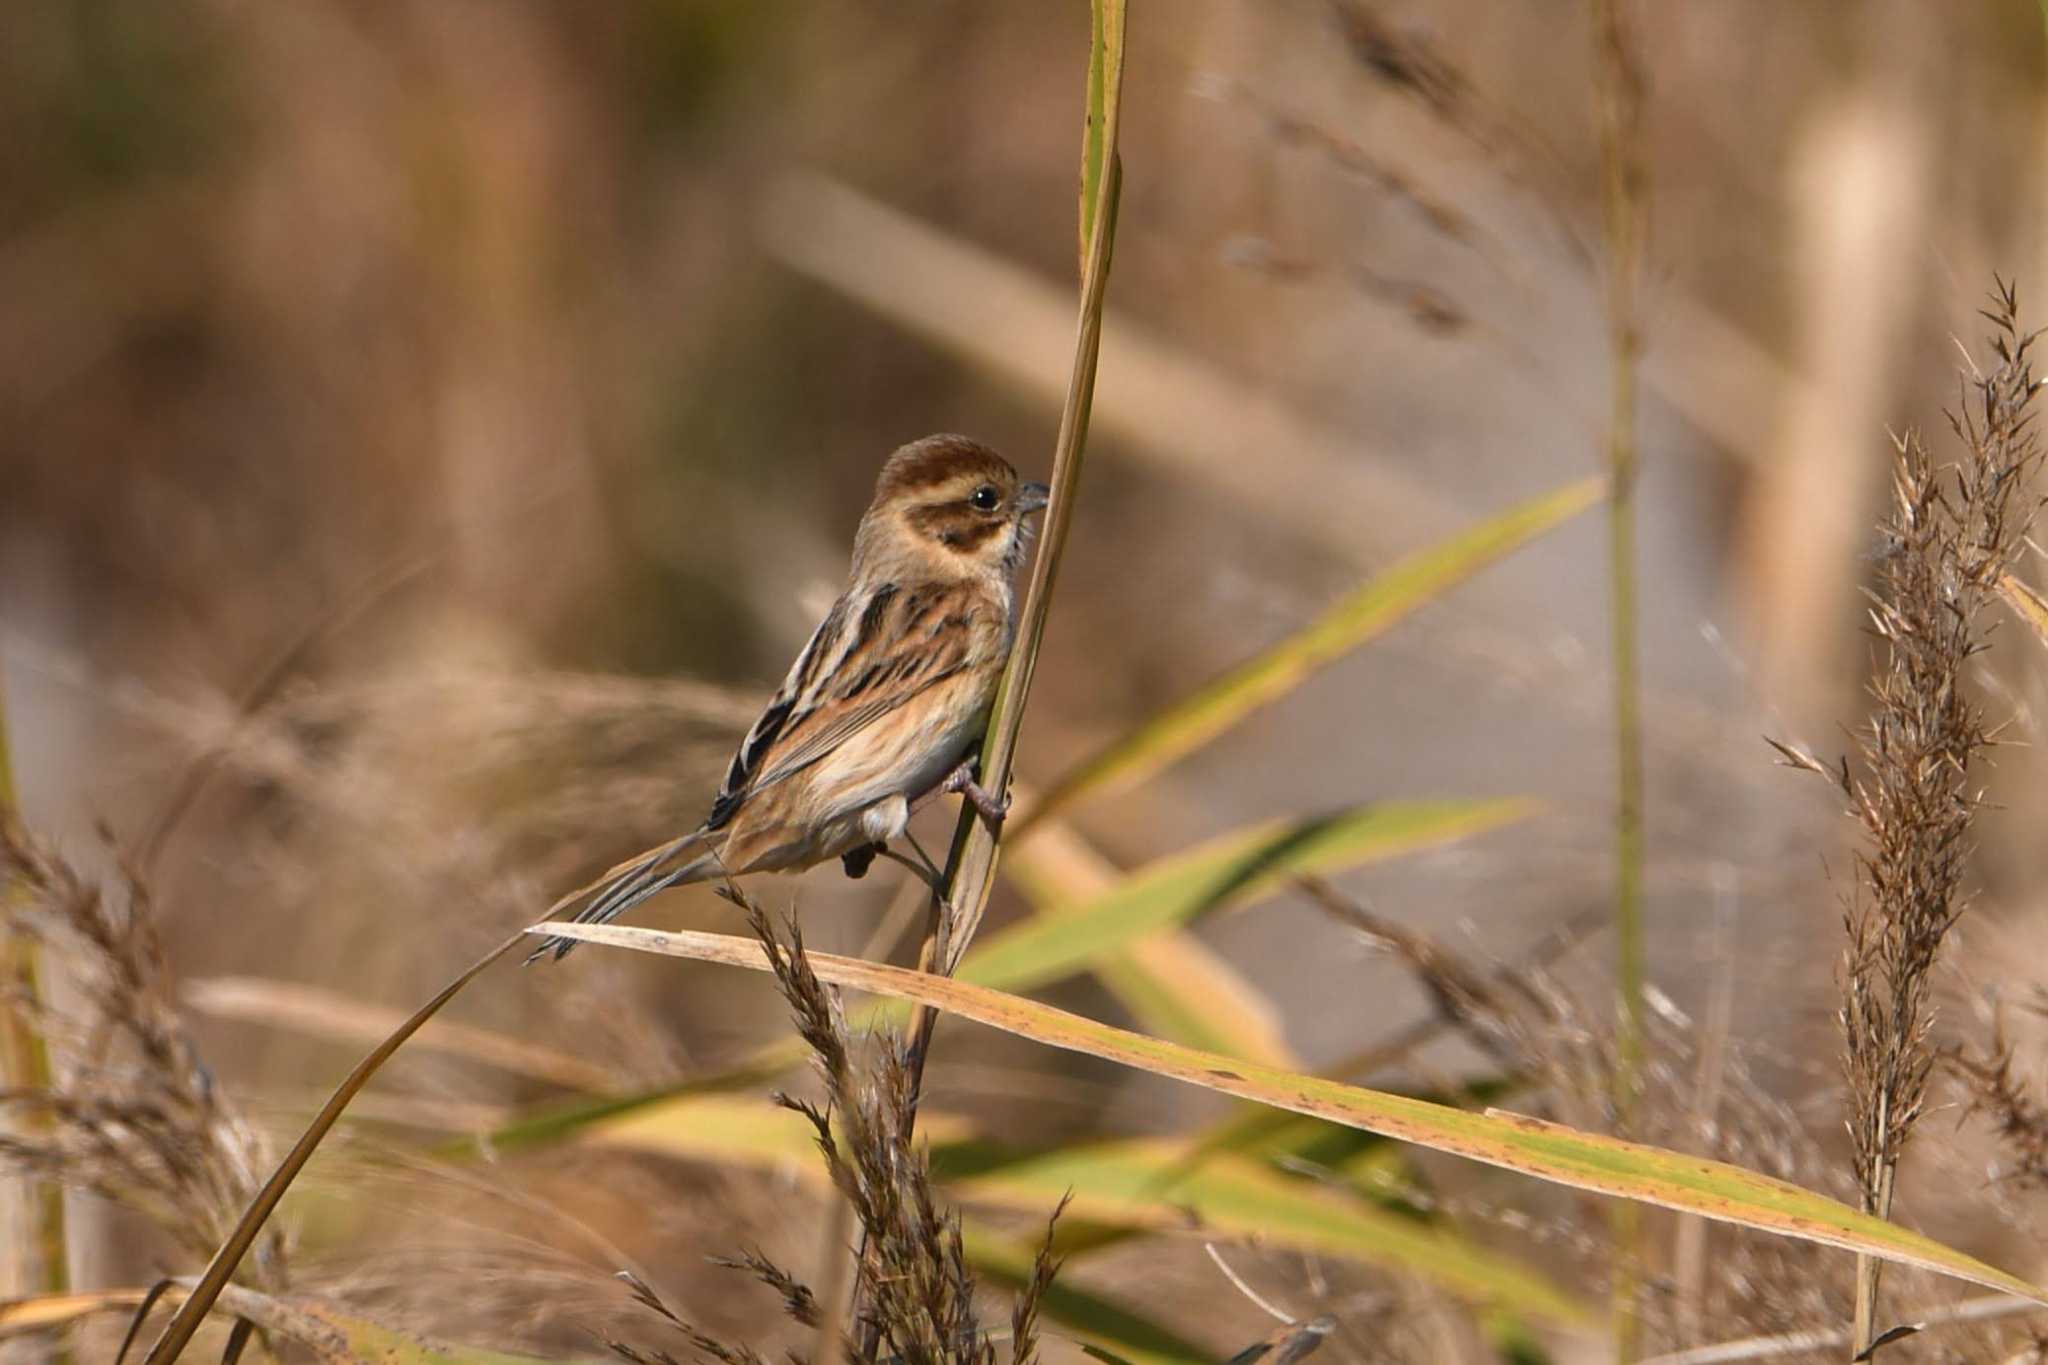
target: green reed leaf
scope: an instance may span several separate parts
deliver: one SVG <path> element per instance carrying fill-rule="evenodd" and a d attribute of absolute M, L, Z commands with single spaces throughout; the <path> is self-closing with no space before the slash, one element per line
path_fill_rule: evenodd
<path fill-rule="evenodd" d="M 1070 770 L 1010 820 L 1010 839 L 1021 840 L 1038 822 L 1088 796 L 1131 787 L 1213 740 L 1252 712 L 1287 695 L 1309 677 L 1498 560 L 1597 503 L 1604 489 L 1603 480 L 1580 481 L 1532 500 L 1399 561 L 1338 602 L 1308 627 L 1214 679 Z"/>

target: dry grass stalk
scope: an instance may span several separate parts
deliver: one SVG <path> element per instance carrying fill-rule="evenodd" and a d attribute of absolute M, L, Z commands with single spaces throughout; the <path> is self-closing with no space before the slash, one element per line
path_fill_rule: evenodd
<path fill-rule="evenodd" d="M 2007 1180 L 2037 1190 L 2048 1189 L 2048 1107 L 2014 1068 L 2014 1047 L 2003 1031 L 2002 1021 L 1996 1025 L 1988 1052 L 1949 1054 L 1948 1065 L 1970 1092 L 1972 1112 L 1986 1115 L 2008 1158 Z"/>
<path fill-rule="evenodd" d="M 0 819 L 0 879 L 18 888 L 0 907 L 8 929 L 65 962 L 78 1001 L 58 1012 L 21 995 L 16 1007 L 33 1010 L 56 1055 L 56 1080 L 45 1090 L 14 1089 L 0 1095 L 0 1104 L 47 1120 L 34 1136 L 0 1138 L 0 1162 L 86 1190 L 146 1216 L 185 1249 L 207 1256 L 227 1233 L 256 1189 L 266 1160 L 254 1132 L 222 1097 L 175 1008 L 172 981 L 152 917 L 147 887 L 125 863 L 112 887 L 95 884 L 7 819 Z M 286 1275 L 283 1240 L 273 1232 L 252 1263 L 252 1281 L 265 1288 L 282 1288 Z"/>
<path fill-rule="evenodd" d="M 1835 774 L 1863 831 L 1856 888 L 1844 910 L 1849 942 L 1842 968 L 1842 1026 L 1855 1176 L 1867 1211 L 1888 1217 L 1898 1162 L 1923 1108 L 1934 1052 L 1930 1044 L 1929 977 L 1946 934 L 1967 902 L 1963 890 L 1972 823 L 1981 801 L 1970 767 L 1995 740 L 1980 708 L 1965 695 L 1964 671 L 1986 644 L 1979 612 L 1997 596 L 1999 581 L 2021 551 L 2035 507 L 2025 488 L 2039 457 L 2027 411 L 2036 389 L 2030 367 L 2031 337 L 2019 332 L 2015 293 L 2002 285 L 1990 313 L 1997 369 L 1971 376 L 1969 400 L 1950 420 L 1965 454 L 1953 467 L 1937 466 L 1916 432 L 1897 439 L 1891 512 L 1885 519 L 1869 618 L 1881 647 L 1870 689 L 1875 706 L 1857 737 L 1863 772 L 1852 778 L 1846 760 Z M 1855 1345 L 1870 1345 L 1878 1265 L 1870 1260 L 1859 1277 Z"/>
<path fill-rule="evenodd" d="M 939 1203 L 926 1151 L 914 1143 L 915 1090 L 903 1051 L 891 1038 L 869 1063 L 858 1062 L 838 1000 L 812 972 L 793 921 L 786 947 L 762 910 L 730 886 L 726 893 L 746 908 L 825 1088 L 822 1104 L 780 1095 L 779 1102 L 806 1117 L 816 1130 L 820 1156 L 863 1231 L 861 1279 L 868 1289 L 858 1302 L 856 1319 L 829 1350 L 858 1365 L 897 1360 L 908 1365 L 996 1365 L 998 1351 L 974 1314 L 975 1283 L 969 1271 L 958 1217 Z M 755 1251 L 713 1263 L 746 1272 L 781 1296 L 786 1316 L 812 1330 L 831 1330 L 838 1317 L 802 1281 Z M 1010 1329 L 1009 1365 L 1028 1365 L 1037 1359 L 1039 1308 L 1059 1265 L 1051 1252 L 1055 1208 L 1030 1279 L 1014 1305 Z M 763 1358 L 750 1347 L 715 1340 L 668 1309 L 646 1284 L 627 1276 L 639 1300 L 681 1332 L 700 1355 L 732 1365 L 752 1365 Z M 669 1365 L 673 1357 L 612 1342 L 615 1354 L 643 1365 Z"/>
<path fill-rule="evenodd" d="M 1546 1104 L 1568 1122 L 1587 1127 L 1607 1119 L 1617 1044 L 1604 978 L 1566 982 L 1539 960 L 1509 966 L 1474 959 L 1445 942 L 1371 912 L 1325 882 L 1302 878 L 1296 885 L 1320 907 L 1399 961 L 1428 995 L 1439 1019 L 1497 1065 L 1521 1094 Z M 1642 1141 L 1687 1149 L 1848 1198 L 1847 1176 L 1823 1149 L 1805 1115 L 1777 1097 L 1784 1082 L 1758 1076 L 1742 1046 L 1697 1035 L 1691 1021 L 1665 1003 L 1646 1015 L 1640 1113 Z M 1704 1273 L 1691 1285 L 1658 1281 L 1642 1296 L 1641 1345 L 1670 1349 L 1705 1336 L 1748 1330 L 1776 1338 L 1847 1317 L 1851 1287 L 1843 1265 L 1820 1249 L 1777 1239 L 1740 1237 L 1710 1227 L 1701 1241 Z M 1488 1223 L 1543 1244 L 1547 1257 L 1567 1259 L 1590 1279 L 1613 1265 L 1595 1207 L 1541 1211 L 1519 1202 L 1500 1206 L 1463 1192 L 1438 1192 L 1395 1178 L 1382 1191 L 1415 1207 L 1463 1222 Z M 1702 1048 L 1713 1048 L 1718 1094 L 1710 1117 L 1697 1105 Z M 1459 1081 L 1420 1069 L 1418 1079 L 1444 1092 L 1458 1089 Z M 1798 1059 L 1765 1056 L 1767 1071 Z M 1931 1281 L 1915 1276 L 1917 1288 L 1931 1294 Z"/>
<path fill-rule="evenodd" d="M 1429 996 L 1439 1020 L 1464 1036 L 1471 1044 L 1510 1071 L 1550 1072 L 1538 1032 L 1558 1024 L 1558 1013 L 1529 979 L 1512 972 L 1489 973 L 1467 962 L 1426 935 L 1381 917 L 1344 895 L 1323 877 L 1303 876 L 1294 884 L 1326 913 L 1402 961 Z"/>

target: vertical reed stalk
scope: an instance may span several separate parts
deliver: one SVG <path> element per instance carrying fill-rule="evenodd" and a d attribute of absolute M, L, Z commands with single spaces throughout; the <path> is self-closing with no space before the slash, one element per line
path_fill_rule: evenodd
<path fill-rule="evenodd" d="M 1041 543 L 1020 612 L 1017 638 L 996 692 L 980 762 L 981 785 L 999 796 L 1007 792 L 1013 758 L 1076 496 L 1092 403 L 1121 179 L 1117 146 L 1126 18 L 1124 0 L 1092 0 L 1090 56 L 1081 179 L 1082 280 L 1075 354 L 1056 444 Z M 936 896 L 919 968 L 951 975 L 964 955 L 986 909 L 995 879 L 998 834 L 964 802 L 943 881 L 944 915 Z M 904 1062 L 909 1091 L 906 1135 L 914 1121 L 937 1011 L 920 1005 L 911 1023 Z M 867 1274 L 867 1242 L 864 1235 L 856 1267 L 852 1317 L 861 1322 Z M 872 1356 L 876 1343 L 871 1325 L 863 1329 L 862 1353 Z"/>
<path fill-rule="evenodd" d="M 1611 1084 L 1616 1130 L 1625 1137 L 1633 1132 L 1642 1082 L 1644 941 L 1643 925 L 1644 837 L 1643 765 L 1638 665 L 1636 506 L 1637 473 L 1636 386 L 1641 341 L 1635 296 L 1645 233 L 1647 172 L 1640 145 L 1642 78 L 1624 9 L 1627 0 L 1593 0 L 1591 19 L 1601 162 L 1602 218 L 1607 249 L 1606 306 L 1611 368 L 1611 406 L 1607 441 L 1610 608 L 1617 768 L 1615 821 L 1617 980 L 1616 1065 Z M 1624 1200 L 1613 1205 L 1614 1259 L 1613 1284 L 1617 1361 L 1631 1362 L 1639 1350 L 1640 1327 L 1635 1303 L 1641 1238 L 1639 1206 Z"/>
<path fill-rule="evenodd" d="M 8 1229 L 10 1246 L 26 1254 L 19 1291 L 61 1294 L 68 1291 L 68 1261 L 65 1194 L 57 1180 L 25 1180 L 15 1228 Z M 46 1093 L 52 1089 L 53 1072 L 47 1043 L 29 1015 L 0 1002 L 0 1086 L 19 1092 Z M 40 964 L 34 944 L 23 937 L 11 937 L 0 943 L 0 984 L 15 984 L 29 1002 L 41 998 Z M 0 822 L 15 819 L 16 797 L 8 738 L 4 681 L 0 678 Z M 47 1128 L 49 1116 L 25 1113 L 18 1121 L 32 1128 Z M 0 882 L 0 898 L 18 894 L 17 889 Z"/>

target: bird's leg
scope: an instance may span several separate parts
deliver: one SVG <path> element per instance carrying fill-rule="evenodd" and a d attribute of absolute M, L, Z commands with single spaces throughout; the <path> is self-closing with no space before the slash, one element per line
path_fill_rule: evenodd
<path fill-rule="evenodd" d="M 917 798 L 910 807 L 913 814 L 934 800 L 946 795 L 959 793 L 980 814 L 993 830 L 1000 831 L 1012 802 L 1008 796 L 998 798 L 980 785 L 977 779 L 978 761 L 971 758 L 962 761 L 937 784 Z"/>
<path fill-rule="evenodd" d="M 873 846 L 879 854 L 906 867 L 928 885 L 935 901 L 949 921 L 953 918 L 953 909 L 943 892 L 944 880 L 943 875 L 912 839 L 911 844 L 918 854 L 917 861 L 885 846 Z"/>
<path fill-rule="evenodd" d="M 916 839 L 906 830 L 903 837 L 910 845 L 922 864 L 927 876 L 928 882 L 936 886 L 944 881 L 944 873 Z"/>

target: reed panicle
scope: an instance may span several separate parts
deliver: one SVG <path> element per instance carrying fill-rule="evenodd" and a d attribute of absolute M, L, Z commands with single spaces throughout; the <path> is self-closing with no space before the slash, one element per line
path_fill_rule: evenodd
<path fill-rule="evenodd" d="M 843 1334 L 835 1326 L 839 1316 L 806 1283 L 756 1250 L 712 1263 L 744 1273 L 781 1296 L 785 1315 L 804 1327 L 839 1336 L 830 1346 L 837 1358 L 863 1365 L 899 1361 L 911 1365 L 997 1365 L 994 1335 L 982 1326 L 975 1313 L 976 1284 L 969 1270 L 959 1219 L 937 1195 L 927 1150 L 914 1140 L 915 1088 L 903 1049 L 894 1038 L 879 1039 L 871 1060 L 858 1054 L 836 995 L 820 982 L 807 960 L 800 931 L 792 919 L 786 944 L 758 905 L 730 886 L 725 893 L 747 910 L 752 930 L 763 946 L 822 1085 L 821 1101 L 778 1095 L 778 1102 L 807 1119 L 815 1131 L 820 1156 L 860 1230 L 868 1290 Z M 1037 1359 L 1039 1310 L 1058 1268 L 1052 1238 L 1064 1201 L 1053 1211 L 1031 1275 L 1012 1308 L 1009 1365 L 1029 1365 Z M 699 1355 L 731 1365 L 751 1365 L 762 1358 L 749 1346 L 716 1340 L 668 1308 L 650 1286 L 628 1275 L 636 1298 L 686 1338 Z M 643 1365 L 668 1365 L 672 1357 L 614 1341 L 615 1354 Z"/>
<path fill-rule="evenodd" d="M 1840 1018 L 1854 1173 L 1865 1210 L 1889 1217 L 1898 1164 L 1924 1108 L 1932 1065 L 1930 977 L 1949 931 L 1966 906 L 1972 825 L 1984 801 L 1973 768 L 1995 742 L 1994 730 L 1965 684 L 1971 662 L 1989 643 L 1983 611 L 1997 597 L 1999 581 L 2021 553 L 2037 505 L 2027 487 L 2040 456 L 2030 422 L 2032 337 L 2020 330 L 2015 290 L 2001 283 L 1987 313 L 1996 368 L 1968 376 L 1965 400 L 1949 417 L 1963 454 L 1953 465 L 1938 464 L 1916 431 L 1896 438 L 1890 510 L 1881 522 L 1874 584 L 1868 589 L 1870 629 L 1877 642 L 1871 713 L 1856 734 L 1860 772 L 1844 759 L 1832 772 L 1861 828 L 1856 884 L 1843 906 L 1848 945 L 1842 962 Z M 1878 1266 L 1866 1260 L 1858 1283 L 1857 1349 L 1870 1345 Z"/>

